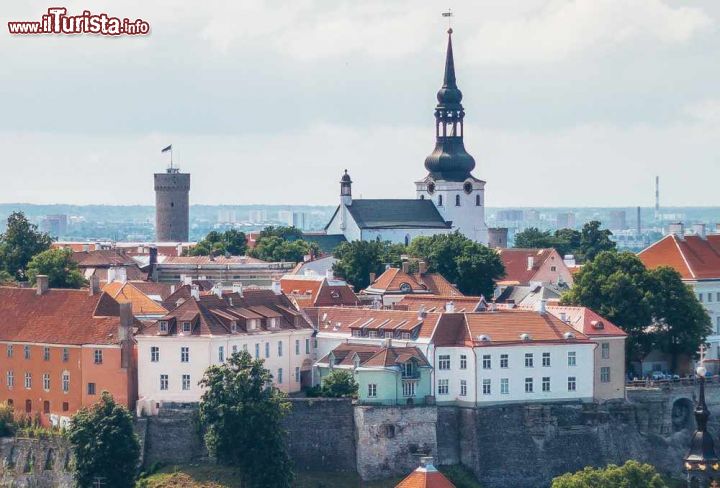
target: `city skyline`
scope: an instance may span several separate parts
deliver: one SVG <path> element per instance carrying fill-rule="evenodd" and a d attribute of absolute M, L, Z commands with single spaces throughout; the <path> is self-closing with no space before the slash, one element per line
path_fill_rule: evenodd
<path fill-rule="evenodd" d="M 153 28 L 149 37 L 109 39 L 91 37 L 4 37 L 0 42 L 9 69 L 3 78 L 9 105 L 0 117 L 0 157 L 13 165 L 1 202 L 91 204 L 151 204 L 153 197 L 151 173 L 162 171 L 168 162 L 159 150 L 172 142 L 178 166 L 193 175 L 192 204 L 337 204 L 338 180 L 347 167 L 362 197 L 412 198 L 412 180 L 423 177 L 423 160 L 433 146 L 433 108 L 443 63 L 446 22 L 436 4 L 408 2 L 318 5 L 308 1 L 283 11 L 248 2 L 186 6 L 164 10 L 170 4 L 133 1 L 109 8 L 109 13 L 148 20 Z M 467 114 L 466 145 L 477 161 L 477 176 L 487 181 L 487 207 L 653 206 L 655 175 L 661 177 L 661 207 L 715 205 L 713 183 L 720 174 L 716 146 L 720 128 L 719 68 L 705 61 L 720 41 L 717 30 L 720 7 L 709 2 L 682 3 L 647 0 L 628 4 L 610 0 L 601 2 L 452 2 L 457 74 Z M 47 7 L 35 1 L 7 8 L 3 20 L 35 18 Z M 100 9 L 99 2 L 68 2 L 68 10 Z"/>

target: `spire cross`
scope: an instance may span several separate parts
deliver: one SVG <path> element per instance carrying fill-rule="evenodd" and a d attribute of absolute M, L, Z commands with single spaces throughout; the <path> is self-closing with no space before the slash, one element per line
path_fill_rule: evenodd
<path fill-rule="evenodd" d="M 449 31 L 452 31 L 451 22 L 453 14 L 451 9 L 449 7 L 448 10 L 446 12 L 442 12 L 442 16 L 447 18 L 448 20 L 448 25 Z"/>

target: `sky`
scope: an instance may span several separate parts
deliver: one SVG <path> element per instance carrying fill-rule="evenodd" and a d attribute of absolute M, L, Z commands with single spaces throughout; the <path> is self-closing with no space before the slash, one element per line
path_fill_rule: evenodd
<path fill-rule="evenodd" d="M 355 198 L 414 198 L 414 182 L 425 176 L 424 160 L 434 147 L 433 105 L 442 81 L 447 23 L 440 12 L 451 7 L 456 70 L 466 112 L 465 146 L 476 159 L 475 176 L 486 181 L 487 206 L 652 206 L 655 175 L 660 176 L 662 206 L 720 206 L 720 3 L 715 0 L 476 0 L 443 2 L 419 0 L 151 0 L 38 2 L 5 2 L 0 12 L 0 203 L 151 204 L 154 200 L 152 173 L 163 171 L 169 159 L 159 150 L 172 143 L 176 164 L 192 174 L 191 204 L 337 204 L 342 170 L 351 173 Z M 152 29 L 148 36 L 12 36 L 6 31 L 7 20 L 38 20 L 48 7 L 62 5 L 75 15 L 83 10 L 148 21 Z"/>

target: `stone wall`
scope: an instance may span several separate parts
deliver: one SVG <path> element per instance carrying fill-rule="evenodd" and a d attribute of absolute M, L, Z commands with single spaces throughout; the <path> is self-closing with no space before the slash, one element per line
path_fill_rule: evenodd
<path fill-rule="evenodd" d="M 357 470 L 362 479 L 369 480 L 404 475 L 418 467 L 420 456 L 437 454 L 437 406 L 397 407 L 377 406 L 356 406 L 354 415 L 357 444 Z"/>
<path fill-rule="evenodd" d="M 0 455 L 2 462 L 0 469 L 0 486 L 10 486 L 18 488 L 72 488 L 73 480 L 69 467 L 71 456 L 71 451 L 65 439 L 59 437 L 50 439 L 0 438 Z"/>
<path fill-rule="evenodd" d="M 157 416 L 147 417 L 144 440 L 144 465 L 147 469 L 156 463 L 169 464 L 184 464 L 206 458 L 207 454 L 201 437 L 197 417 L 197 404 L 172 404 L 168 403 L 163 405 Z"/>

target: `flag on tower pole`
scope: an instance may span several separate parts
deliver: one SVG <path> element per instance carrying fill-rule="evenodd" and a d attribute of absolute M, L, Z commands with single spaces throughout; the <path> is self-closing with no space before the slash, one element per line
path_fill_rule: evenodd
<path fill-rule="evenodd" d="M 170 166 L 172 169 L 173 165 L 173 164 L 172 145 L 172 144 L 167 146 L 161 150 L 161 153 L 170 152 Z"/>

